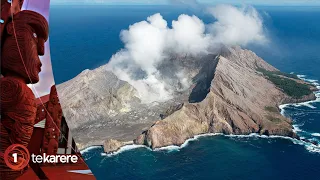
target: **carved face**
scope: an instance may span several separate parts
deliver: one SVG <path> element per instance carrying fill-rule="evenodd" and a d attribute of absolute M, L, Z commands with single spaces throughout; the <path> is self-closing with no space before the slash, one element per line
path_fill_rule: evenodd
<path fill-rule="evenodd" d="M 2 68 L 1 66 L 2 74 L 5 76 L 9 74 L 19 76 L 23 78 L 27 83 L 37 83 L 39 80 L 39 74 L 42 65 L 38 55 L 44 55 L 44 44 L 48 37 L 48 24 L 44 17 L 36 12 L 26 10 L 18 12 L 13 18 L 13 22 L 8 23 L 6 27 L 7 34 L 4 36 L 5 40 L 2 49 Z"/>

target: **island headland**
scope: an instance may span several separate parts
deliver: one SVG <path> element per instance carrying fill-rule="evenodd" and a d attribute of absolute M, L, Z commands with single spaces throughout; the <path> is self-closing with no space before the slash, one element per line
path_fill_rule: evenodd
<path fill-rule="evenodd" d="M 285 136 L 299 139 L 298 135 L 294 132 L 291 120 L 281 115 L 279 105 L 283 104 L 304 102 L 317 99 L 313 91 L 317 90 L 315 86 L 300 79 L 295 75 L 281 72 L 251 51 L 236 46 L 234 47 L 224 47 L 216 54 L 207 54 L 200 56 L 181 55 L 168 58 L 167 62 L 173 62 L 184 68 L 185 76 L 192 80 L 189 88 L 181 90 L 180 84 L 173 84 L 172 87 L 177 87 L 172 98 L 168 100 L 159 102 L 143 102 L 140 98 L 136 89 L 129 83 L 121 80 L 114 74 L 105 65 L 93 70 L 86 70 L 71 80 L 57 86 L 58 91 L 64 114 L 72 131 L 80 149 L 95 145 L 103 145 L 106 153 L 111 153 L 117 151 L 123 146 L 130 144 L 144 145 L 153 149 L 173 145 L 181 145 L 188 139 L 200 134 L 215 133 L 242 135 L 254 133 L 265 135 L 274 135 Z M 171 67 L 162 64 L 161 71 L 172 71 Z"/>

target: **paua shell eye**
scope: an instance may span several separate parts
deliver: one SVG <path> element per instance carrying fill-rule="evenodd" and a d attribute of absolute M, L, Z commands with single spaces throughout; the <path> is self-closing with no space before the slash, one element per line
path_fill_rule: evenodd
<path fill-rule="evenodd" d="M 35 33 L 33 33 L 33 35 L 36 39 L 37 38 L 37 34 Z"/>

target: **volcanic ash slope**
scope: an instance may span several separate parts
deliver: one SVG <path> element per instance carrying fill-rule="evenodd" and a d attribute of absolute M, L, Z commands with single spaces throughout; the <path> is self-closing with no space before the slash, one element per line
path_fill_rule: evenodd
<path fill-rule="evenodd" d="M 200 134 L 211 133 L 238 134 L 245 134 L 256 133 L 268 135 L 277 135 L 293 137 L 298 137 L 293 131 L 292 121 L 280 115 L 278 107 L 282 103 L 298 102 L 316 99 L 311 90 L 310 93 L 300 97 L 289 96 L 281 87 L 275 85 L 263 72 L 274 73 L 276 78 L 286 79 L 300 84 L 304 84 L 312 90 L 314 87 L 300 80 L 280 74 L 278 70 L 260 58 L 251 51 L 242 49 L 238 47 L 224 49 L 218 56 L 208 56 L 199 60 L 200 66 L 188 67 L 189 76 L 193 78 L 193 84 L 190 89 L 176 95 L 170 100 L 165 102 L 148 104 L 142 103 L 136 95 L 136 90 L 128 83 L 120 80 L 103 66 L 91 71 L 87 70 L 68 82 L 58 86 L 59 97 L 67 120 L 70 126 L 74 128 L 75 137 L 81 148 L 104 143 L 106 152 L 114 152 L 124 144 L 119 142 L 134 140 L 134 144 L 142 144 L 152 148 L 157 148 L 172 145 L 181 145 L 188 139 Z M 110 143 L 118 145 L 113 147 Z M 197 63 L 197 58 L 192 60 Z"/>

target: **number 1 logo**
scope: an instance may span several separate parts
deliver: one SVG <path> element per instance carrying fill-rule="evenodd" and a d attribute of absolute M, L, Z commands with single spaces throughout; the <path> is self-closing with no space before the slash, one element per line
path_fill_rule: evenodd
<path fill-rule="evenodd" d="M 16 163 L 18 162 L 18 157 L 17 153 L 13 153 L 12 156 L 14 158 L 13 162 Z"/>
<path fill-rule="evenodd" d="M 4 154 L 4 158 L 6 165 L 10 168 L 14 170 L 21 170 L 25 168 L 28 164 L 30 160 L 30 155 L 28 149 L 24 146 L 20 144 L 13 144 L 7 148 Z"/>

